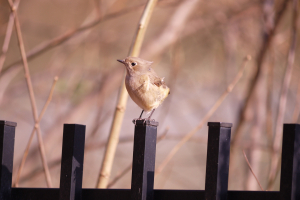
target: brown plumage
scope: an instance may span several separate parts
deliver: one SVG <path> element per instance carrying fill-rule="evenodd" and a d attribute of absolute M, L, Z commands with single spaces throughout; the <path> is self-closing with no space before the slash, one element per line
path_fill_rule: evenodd
<path fill-rule="evenodd" d="M 125 81 L 126 88 L 129 94 L 132 99 L 137 105 L 143 109 L 143 110 L 139 118 L 140 120 L 144 110 L 145 111 L 148 112 L 152 111 L 148 119 L 150 119 L 155 109 L 163 102 L 170 92 L 170 89 L 165 85 L 164 78 L 160 78 L 150 66 L 152 62 L 144 60 L 140 58 L 134 57 L 128 57 L 123 60 L 117 60 L 124 64 L 127 72 L 126 76 Z"/>

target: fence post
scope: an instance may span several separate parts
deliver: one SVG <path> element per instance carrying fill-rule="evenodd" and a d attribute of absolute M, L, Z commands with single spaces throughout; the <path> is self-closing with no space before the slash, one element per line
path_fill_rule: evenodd
<path fill-rule="evenodd" d="M 205 192 L 205 200 L 227 200 L 228 180 L 229 163 L 230 151 L 230 146 L 231 130 L 232 124 L 230 123 L 212 122 L 208 122 L 209 129 L 208 132 L 207 157 L 206 169 Z"/>
<path fill-rule="evenodd" d="M 64 124 L 63 137 L 62 153 L 61 170 L 60 185 L 60 189 L 59 200 L 82 200 L 82 185 L 83 163 L 84 155 L 85 133 L 85 125 L 73 124 Z"/>
<path fill-rule="evenodd" d="M 146 120 L 136 120 L 135 123 L 134 141 L 133 158 L 132 176 L 131 191 L 131 200 L 153 200 L 154 173 L 155 169 L 155 160 L 156 146 L 157 130 L 158 122 Z"/>
<path fill-rule="evenodd" d="M 300 124 L 284 124 L 283 131 L 282 151 L 281 170 L 280 189 L 281 199 L 285 200 L 287 199 L 296 200 L 300 199 Z"/>
<path fill-rule="evenodd" d="M 12 173 L 13 167 L 14 146 L 15 134 L 15 128 L 18 124 L 14 122 L 4 121 L 0 120 L 0 158 L 1 162 L 0 171 L 0 200 L 10 200 L 11 198 Z"/>

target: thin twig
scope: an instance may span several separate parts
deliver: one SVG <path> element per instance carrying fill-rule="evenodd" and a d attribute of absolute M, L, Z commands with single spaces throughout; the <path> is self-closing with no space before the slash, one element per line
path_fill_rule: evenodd
<path fill-rule="evenodd" d="M 274 139 L 273 147 L 271 164 L 271 168 L 269 173 L 268 190 L 272 188 L 274 181 L 276 177 L 278 166 L 279 161 L 280 163 L 280 149 L 282 137 L 281 131 L 282 133 L 283 122 L 285 111 L 287 98 L 287 94 L 289 87 L 292 75 L 293 67 L 294 66 L 295 54 L 297 39 L 297 28 L 298 6 L 298 0 L 293 0 L 293 6 L 292 4 L 293 13 L 292 22 L 293 20 L 292 27 L 292 33 L 291 38 L 292 38 L 288 56 L 286 69 L 282 85 L 279 104 L 278 109 L 278 113 L 276 123 Z"/>
<path fill-rule="evenodd" d="M 129 165 L 122 171 L 116 175 L 112 181 L 110 181 L 107 187 L 108 188 L 110 188 L 119 180 L 132 169 L 132 163 Z M 158 143 L 163 140 L 166 136 L 169 129 L 169 127 L 167 127 L 163 133 L 162 135 L 157 138 L 157 143 Z"/>
<path fill-rule="evenodd" d="M 236 148 L 235 147 L 235 143 L 239 143 L 241 137 L 243 125 L 246 119 L 246 114 L 250 106 L 252 97 L 255 92 L 256 85 L 258 84 L 258 80 L 262 70 L 265 57 L 266 54 L 271 44 L 275 34 L 278 28 L 279 23 L 283 17 L 283 14 L 286 9 L 288 2 L 288 0 L 284 0 L 284 1 L 280 7 L 280 10 L 278 11 L 275 19 L 273 28 L 270 27 L 266 30 L 268 30 L 264 35 L 265 40 L 259 53 L 258 52 L 257 65 L 257 70 L 254 76 L 253 80 L 249 85 L 249 86 L 245 100 L 245 103 L 240 112 L 238 118 L 237 126 L 233 135 L 231 145 L 232 149 Z"/>
<path fill-rule="evenodd" d="M 89 93 L 86 97 L 82 99 L 77 103 L 69 108 L 57 117 L 53 123 L 54 124 L 58 124 L 63 122 L 61 121 L 76 121 L 76 116 L 81 115 L 78 113 L 82 114 L 82 110 L 86 110 L 88 105 L 89 106 L 94 105 L 93 102 L 97 100 L 99 95 L 103 94 L 108 97 L 109 96 L 113 94 L 118 88 L 118 83 L 120 83 L 122 79 L 123 75 L 123 71 L 121 68 L 117 68 L 113 70 L 108 79 L 111 80 L 100 89 L 96 88 Z M 55 133 L 61 130 L 58 130 L 57 126 L 52 126 L 45 134 L 45 140 L 51 136 L 50 132 L 51 133 Z M 37 147 L 35 147 L 32 152 L 31 150 L 28 156 L 34 156 L 37 152 Z M 103 106 L 101 105 L 105 102 L 104 101 L 100 102 L 99 102 L 98 106 Z"/>
<path fill-rule="evenodd" d="M 111 127 L 109 138 L 105 151 L 105 152 L 96 188 L 106 188 L 108 183 L 111 172 L 113 162 L 119 138 L 119 134 L 124 116 L 126 106 L 128 97 L 127 91 L 125 87 L 125 68 L 124 70 L 124 79 L 123 77 L 120 93 L 118 99 L 118 101 L 114 115 L 113 121 Z M 148 26 L 152 13 L 157 2 L 157 0 L 149 0 L 146 6 L 142 16 L 138 25 L 137 31 L 131 46 L 130 50 L 129 55 L 134 57 L 138 57 L 141 49 L 141 45 L 142 45 L 146 30 Z"/>
<path fill-rule="evenodd" d="M 51 41 L 44 42 L 35 47 L 31 50 L 28 51 L 27 56 L 28 60 L 30 60 L 36 57 L 41 54 L 46 52 L 51 49 L 62 44 L 70 39 L 75 36 L 91 28 L 92 28 L 102 22 L 115 18 L 131 12 L 134 12 L 141 8 L 146 4 L 143 3 L 136 6 L 133 6 L 127 9 L 112 13 L 105 16 L 100 16 L 93 21 L 74 30 L 67 31 L 67 32 L 50 40 Z M 203 26 L 197 27 L 199 26 L 199 22 L 194 22 L 196 23 L 192 24 L 188 28 L 194 30 L 192 31 L 186 31 L 183 36 L 185 37 L 192 34 L 197 30 L 201 28 L 207 28 L 207 26 Z M 22 60 L 20 59 L 11 64 L 8 65 L 3 71 L 3 73 L 7 71 L 8 69 L 18 67 Z M 184 0 L 173 1 L 167 2 L 169 1 L 163 0 L 157 3 L 162 4 L 166 1 L 168 5 L 172 5 L 171 6 L 183 1 Z M 167 44 L 163 43 L 159 48 L 160 50 L 162 46 L 163 47 L 165 48 L 172 43 L 169 42 L 174 42 L 173 38 L 172 40 L 168 40 Z M 233 14 L 239 16 L 244 10 L 244 9 L 241 11 Z M 141 52 L 146 56 L 147 55 L 146 51 Z M 147 46 L 152 46 L 152 42 L 150 42 Z M 176 31 L 178 32 L 176 28 L 172 31 Z M 153 51 L 154 55 L 153 56 L 158 54 L 154 52 Z M 245 7 L 248 9 L 250 5 Z M 158 51 L 162 53 L 163 50 Z M 145 47 L 145 49 L 148 48 L 149 47 Z M 178 33 L 177 36 L 179 35 Z"/>
<path fill-rule="evenodd" d="M 200 2 L 196 0 L 189 0 L 187 1 L 182 1 L 182 2 L 178 7 L 175 12 L 170 19 L 168 24 L 161 34 L 149 43 L 148 44 L 143 51 L 141 57 L 147 57 L 151 58 L 155 55 L 157 55 L 161 53 L 165 48 L 176 41 L 187 23 L 189 17 L 195 9 L 197 4 Z"/>
<path fill-rule="evenodd" d="M 37 129 L 35 125 L 31 133 L 30 137 L 23 155 L 21 163 L 18 170 L 16 180 L 14 184 L 14 187 L 18 187 L 22 171 L 24 167 L 28 154 L 33 138 L 35 133 Z M 49 104 L 52 99 L 53 93 L 56 83 L 58 79 L 57 75 L 54 79 L 49 95 L 45 104 L 39 116 L 38 123 L 40 122 Z"/>
<path fill-rule="evenodd" d="M 9 21 L 8 22 L 5 36 L 2 48 L 2 52 L 0 58 L 0 73 L 1 73 L 3 66 L 4 63 L 6 58 L 6 55 L 9 45 L 12 33 L 14 24 L 14 15 L 12 12 L 9 17 Z M 16 0 L 16 2 L 14 4 L 16 11 L 19 5 L 20 0 Z"/>
<path fill-rule="evenodd" d="M 70 30 L 61 35 L 54 38 L 48 41 L 42 43 L 27 52 L 27 59 L 30 60 L 36 57 L 41 54 L 46 52 L 51 49 L 60 45 L 67 41 L 76 35 L 81 33 L 94 27 L 100 23 L 105 21 L 111 19 L 118 17 L 131 12 L 135 11 L 145 5 L 145 3 L 143 3 L 138 5 L 127 8 L 120 11 L 109 14 L 105 16 L 100 16 L 98 17 L 93 21 L 73 30 Z M 9 69 L 9 68 L 18 66 L 21 62 L 22 64 L 22 59 L 21 59 L 7 66 L 5 70 L 2 71 L 5 71 Z"/>
<path fill-rule="evenodd" d="M 42 136 L 38 121 L 38 115 L 36 103 L 33 88 L 29 70 L 26 54 L 20 26 L 19 20 L 13 3 L 12 0 L 8 0 L 9 4 L 14 15 L 15 20 L 15 24 L 19 46 L 20 52 L 21 54 L 24 67 L 25 75 L 26 80 L 29 93 L 32 110 L 33 115 L 35 123 L 35 127 L 37 128 L 37 133 L 39 145 L 42 161 L 44 167 L 46 179 L 48 187 L 52 187 L 52 183 L 50 174 L 46 159 L 46 156 L 44 144 L 42 138 Z"/>
<path fill-rule="evenodd" d="M 243 147 L 245 149 L 259 149 L 263 151 L 269 151 L 270 147 L 262 144 L 258 144 L 254 145 L 253 143 L 249 142 L 247 143 L 239 144 L 238 143 L 239 147 Z M 37 167 L 30 172 L 26 174 L 21 177 L 19 183 L 21 183 L 28 180 L 33 178 L 43 172 L 43 170 L 41 167 Z M 95 143 L 91 142 L 87 143 L 85 148 L 85 152 L 88 152 L 100 149 L 106 146 L 106 142 Z M 161 141 L 162 140 L 166 141 L 167 140 L 177 141 L 181 139 L 183 137 L 177 136 L 172 136 L 172 134 L 171 133 L 168 137 L 166 134 L 168 130 L 168 128 L 166 128 L 163 134 L 158 137 L 157 139 L 157 143 Z M 58 157 L 48 162 L 50 163 L 49 164 L 49 169 L 51 169 L 60 165 L 61 163 L 61 159 L 62 158 Z M 191 138 L 190 142 L 199 143 L 206 143 L 207 141 L 207 137 L 194 137 L 192 138 Z M 130 137 L 125 137 L 120 139 L 119 144 L 124 143 L 122 144 L 128 143 L 132 143 L 134 138 Z M 114 182 L 118 175 L 116 175 L 112 181 L 108 184 L 108 188 L 115 185 L 111 183 Z M 122 172 L 118 173 L 121 174 Z"/>
<path fill-rule="evenodd" d="M 251 172 L 255 178 L 258 184 L 262 191 L 264 191 L 264 190 L 261 185 L 257 177 L 252 169 L 252 168 L 249 162 L 244 150 L 243 149 L 243 154 L 247 163 L 249 168 Z"/>
<path fill-rule="evenodd" d="M 132 163 L 129 165 L 115 176 L 113 179 L 114 180 L 111 180 L 107 186 L 107 188 L 110 188 L 118 181 L 126 174 L 132 169 Z"/>
<path fill-rule="evenodd" d="M 109 78 L 111 74 L 114 71 L 110 71 L 112 72 L 106 73 L 104 74 L 101 79 L 100 83 L 98 83 L 99 87 L 99 91 L 98 98 L 99 99 L 97 105 L 97 114 L 95 118 L 94 125 L 91 130 L 90 138 L 87 139 L 91 139 L 94 137 L 98 130 L 104 122 L 106 120 L 101 119 L 101 117 L 103 113 L 103 106 L 106 96 L 104 88 L 111 80 Z M 103 117 L 106 119 L 107 119 L 107 117 Z M 103 116 L 107 116 L 109 115 L 105 115 Z"/>
<path fill-rule="evenodd" d="M 247 56 L 243 62 L 243 66 L 235 77 L 233 81 L 229 84 L 227 88 L 224 92 L 212 107 L 206 114 L 197 126 L 182 138 L 173 148 L 164 160 L 157 169 L 155 175 L 159 174 L 165 167 L 170 161 L 177 152 L 199 129 L 201 129 L 204 124 L 212 115 L 217 109 L 221 104 L 227 96 L 233 89 L 242 76 L 248 61 L 251 60 L 251 56 Z"/>
<path fill-rule="evenodd" d="M 252 105 L 252 100 L 256 93 L 256 89 L 260 83 L 261 76 L 262 78 L 262 73 L 265 69 L 266 65 L 264 65 L 265 58 L 272 43 L 273 39 L 286 10 L 289 0 L 283 0 L 279 8 L 274 17 L 274 11 L 271 9 L 265 9 L 265 13 L 266 21 L 264 25 L 263 42 L 262 46 L 258 54 L 256 61 L 256 72 L 253 77 L 251 82 L 248 86 L 244 103 L 240 110 L 237 119 L 238 119 L 237 123 L 236 128 L 232 136 L 231 145 L 233 155 L 237 149 L 237 146 L 241 141 L 244 125 L 245 123 L 249 121 L 248 113 Z M 230 172 L 235 169 L 234 165 L 236 156 L 232 156 L 230 160 L 230 170 L 229 174 L 233 174 Z M 272 5 L 272 0 L 271 3 Z M 265 2 L 268 3 L 270 2 Z"/>
<path fill-rule="evenodd" d="M 218 10 L 212 12 L 215 16 L 210 16 L 206 19 L 205 15 L 200 16 L 196 19 L 190 19 L 190 16 L 196 7 L 199 1 L 182 1 L 182 3 L 178 5 L 178 9 L 174 13 L 170 19 L 167 26 L 163 30 L 158 36 L 148 42 L 143 49 L 141 53 L 141 57 L 150 58 L 154 57 L 160 54 L 166 50 L 169 46 L 173 44 L 177 41 L 179 37 L 184 38 L 194 34 L 199 31 L 209 29 L 209 27 L 213 27 L 224 26 L 228 22 L 240 20 L 242 15 L 243 18 L 248 18 L 250 10 L 260 10 L 260 6 L 256 2 L 252 2 L 243 6 L 243 8 L 237 11 L 233 12 L 221 12 Z M 217 20 L 219 15 L 228 15 L 226 21 Z"/>
<path fill-rule="evenodd" d="M 36 176 L 43 172 L 43 169 L 39 166 L 38 166 L 31 171 L 21 177 L 19 183 L 21 183 L 29 179 L 33 179 Z M 106 143 L 107 142 L 94 143 L 96 142 L 89 142 L 85 144 L 85 151 L 86 153 L 92 151 L 98 150 L 105 147 Z M 58 157 L 53 159 L 48 162 L 49 166 L 49 169 L 51 169 L 60 165 L 61 163 L 61 157 Z M 133 138 L 131 137 L 125 137 L 120 139 L 119 143 L 123 143 L 124 144 L 133 142 Z"/>
<path fill-rule="evenodd" d="M 267 111 L 266 128 L 268 143 L 270 147 L 271 147 L 273 140 L 273 120 L 272 101 L 273 90 L 274 68 L 274 58 L 273 55 L 270 59 L 270 62 L 268 67 L 268 71 L 267 90 Z"/>
<path fill-rule="evenodd" d="M 172 62 L 172 67 L 170 71 L 169 81 L 168 84 L 170 89 L 174 88 L 177 80 L 177 77 L 180 71 L 180 67 L 184 61 L 184 56 L 182 56 L 183 52 L 181 48 L 181 46 L 180 41 L 173 46 L 171 64 Z M 173 95 L 169 95 L 167 99 L 166 99 L 160 115 L 159 118 L 160 127 L 164 123 L 167 118 L 166 116 L 167 116 L 170 109 L 170 103 L 172 100 Z"/>
<path fill-rule="evenodd" d="M 94 6 L 98 17 L 100 17 L 103 13 L 101 11 L 100 6 L 101 8 L 103 4 L 104 3 L 100 0 L 93 0 Z M 101 6 L 100 5 L 101 3 Z"/>

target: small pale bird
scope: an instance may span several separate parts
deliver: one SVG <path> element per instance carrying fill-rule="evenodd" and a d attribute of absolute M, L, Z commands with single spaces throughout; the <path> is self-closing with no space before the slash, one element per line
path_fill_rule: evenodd
<path fill-rule="evenodd" d="M 150 66 L 154 62 L 144 60 L 140 58 L 134 57 L 128 57 L 123 60 L 117 60 L 125 65 L 127 73 L 126 75 L 125 82 L 126 88 L 129 94 L 132 99 L 139 107 L 143 109 L 138 119 L 142 119 L 142 115 L 144 111 L 148 113 L 151 112 L 150 117 L 149 115 L 148 120 L 150 120 L 152 115 L 155 110 L 166 98 L 170 93 L 170 89 L 166 86 L 164 82 L 164 78 L 160 78 Z"/>

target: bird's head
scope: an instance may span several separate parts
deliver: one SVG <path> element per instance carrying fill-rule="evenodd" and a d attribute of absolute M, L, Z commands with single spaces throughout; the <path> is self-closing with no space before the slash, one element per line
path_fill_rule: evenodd
<path fill-rule="evenodd" d="M 124 64 L 126 68 L 127 72 L 127 74 L 131 75 L 145 73 L 147 71 L 151 71 L 150 65 L 154 62 L 144 60 L 140 58 L 136 57 L 128 57 L 122 60 L 116 60 Z"/>

